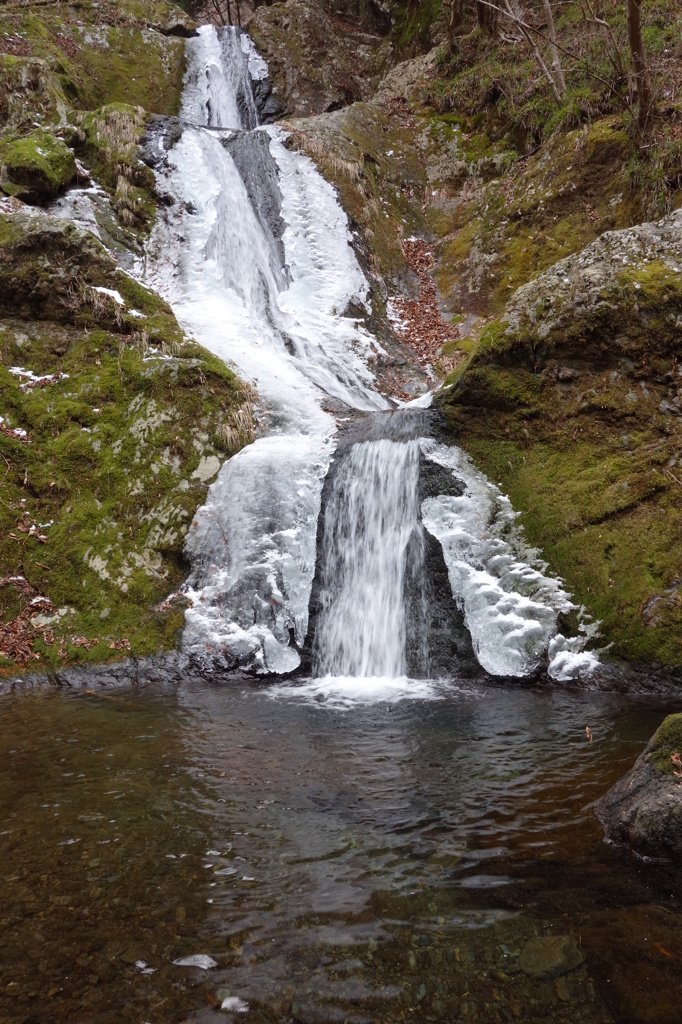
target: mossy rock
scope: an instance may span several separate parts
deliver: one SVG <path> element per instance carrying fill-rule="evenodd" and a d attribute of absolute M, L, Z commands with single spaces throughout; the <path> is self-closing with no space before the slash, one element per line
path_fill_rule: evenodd
<path fill-rule="evenodd" d="M 132 310 L 146 315 L 145 329 L 150 338 L 170 345 L 181 340 L 183 336 L 167 303 L 120 270 L 114 260 L 95 236 L 65 220 L 36 212 L 21 212 L 14 215 L 0 214 L 0 248 L 4 256 L 0 263 L 0 308 L 26 319 L 44 320 L 90 328 L 98 327 L 122 334 L 132 334 L 141 327 Z M 118 302 L 102 288 L 119 292 L 124 305 Z"/>
<path fill-rule="evenodd" d="M 59 77 L 46 60 L 36 57 L 21 57 L 0 53 L 0 125 L 10 125 L 15 126 L 41 118 L 51 121 L 60 121 L 64 119 L 69 107 L 66 91 L 70 85 L 69 81 Z"/>
<path fill-rule="evenodd" d="M 682 713 L 676 713 L 667 716 L 649 743 L 648 751 L 651 755 L 651 763 L 658 771 L 666 775 L 672 775 L 676 771 L 680 771 L 671 760 L 671 754 L 678 754 L 682 756 Z"/>
<path fill-rule="evenodd" d="M 680 474 L 678 440 L 682 389 L 677 364 L 682 307 L 680 214 L 664 221 L 603 235 L 581 253 L 565 259 L 514 293 L 502 316 L 488 325 L 437 400 L 446 422 L 445 436 L 467 450 L 486 474 L 501 485 L 523 517 L 525 533 L 574 595 L 600 623 L 604 657 L 682 665 L 682 538 L 679 531 Z"/>
<path fill-rule="evenodd" d="M 6 470 L 0 513 L 0 579 L 19 575 L 56 605 L 49 624 L 56 642 L 36 638 L 31 666 L 55 667 L 66 662 L 145 654 L 174 647 L 183 620 L 183 601 L 163 602 L 185 579 L 184 536 L 223 460 L 252 439 L 251 392 L 222 361 L 185 337 L 170 308 L 160 297 L 122 272 L 94 236 L 54 217 L 36 212 L 0 217 L 0 408 L 3 419 L 0 450 Z M 5 585 L 0 590 L 2 620 L 11 621 L 27 600 Z M 0 674 L 12 674 L 18 666 L 0 661 Z M 28 375 L 10 371 L 18 366 Z"/>
<path fill-rule="evenodd" d="M 679 774 L 679 769 L 671 760 L 671 754 L 682 755 L 682 714 L 676 712 L 665 719 L 629 772 L 610 789 L 597 804 L 596 810 L 610 841 L 633 848 L 639 854 L 656 861 L 668 860 L 677 866 L 682 852 L 682 783 L 675 773 Z"/>
<path fill-rule="evenodd" d="M 110 103 L 90 113 L 76 115 L 77 129 L 74 139 L 74 147 L 94 176 L 110 193 L 112 206 L 123 226 L 139 233 L 147 233 L 151 228 L 156 212 L 156 203 L 154 195 L 155 179 L 153 171 L 140 160 L 139 144 L 149 118 L 143 108 L 122 103 Z"/>
<path fill-rule="evenodd" d="M 30 60 L 41 59 L 58 80 L 72 107 L 83 109 L 94 109 L 110 102 L 130 103 L 160 114 L 175 114 L 179 111 L 185 65 L 184 41 L 176 36 L 192 34 L 193 25 L 176 5 L 155 0 L 147 4 L 135 0 L 117 0 L 116 4 L 102 5 L 82 4 L 74 8 L 61 4 L 0 6 L 0 35 L 20 37 Z"/>
<path fill-rule="evenodd" d="M 30 203 L 44 203 L 54 198 L 67 187 L 76 176 L 75 156 L 63 140 L 42 129 L 37 129 L 22 137 L 3 139 L 0 143 L 0 164 L 2 168 L 0 186 L 4 192 Z"/>

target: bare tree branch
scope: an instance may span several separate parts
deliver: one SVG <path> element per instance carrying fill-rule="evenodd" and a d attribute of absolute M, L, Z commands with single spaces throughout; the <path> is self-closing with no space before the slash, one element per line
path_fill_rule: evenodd
<path fill-rule="evenodd" d="M 562 100 L 566 97 L 566 86 L 557 45 L 556 30 L 553 16 L 551 8 L 550 0 L 543 0 L 543 5 L 548 26 L 548 30 L 550 42 L 550 49 L 552 57 L 552 67 L 554 79 L 556 83 L 557 89 L 561 96 Z"/>
<path fill-rule="evenodd" d="M 557 47 L 560 52 L 565 54 L 574 60 L 583 64 L 584 73 L 589 77 L 601 82 L 609 89 L 616 99 L 622 102 L 623 98 L 614 88 L 613 83 L 587 66 L 585 58 L 568 50 L 557 42 Z M 507 11 L 490 2 L 490 0 L 477 0 L 477 2 L 496 9 L 497 11 L 518 24 L 519 28 L 535 34 L 548 41 L 548 37 L 542 31 L 531 26 L 526 23 L 521 23 L 512 15 Z"/>

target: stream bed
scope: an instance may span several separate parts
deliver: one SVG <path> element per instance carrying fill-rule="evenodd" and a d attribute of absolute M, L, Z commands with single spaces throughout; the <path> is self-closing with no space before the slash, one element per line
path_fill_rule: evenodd
<path fill-rule="evenodd" d="M 3 697 L 0 745 L 0 917 L 4 942 L 0 954 L 0 1022 L 218 1022 L 346 1022 L 450 1021 L 657 1022 L 667 1024 L 677 1018 L 682 960 L 682 920 L 675 878 L 606 845 L 592 805 L 631 765 L 669 707 L 655 701 L 550 688 L 524 689 L 451 681 L 366 681 L 264 684 L 235 678 L 221 686 L 187 678 L 174 687 L 149 685 L 105 692 L 40 690 Z M 519 969 L 520 950 L 534 936 L 573 935 L 587 958 L 581 966 L 557 978 L 532 978 Z M 198 953 L 216 962 L 210 970 L 172 963 Z"/>

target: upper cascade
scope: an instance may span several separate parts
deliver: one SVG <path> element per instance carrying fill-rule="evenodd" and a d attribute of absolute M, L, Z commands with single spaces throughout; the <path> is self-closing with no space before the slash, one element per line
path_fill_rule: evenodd
<path fill-rule="evenodd" d="M 347 219 L 331 186 L 319 175 L 309 159 L 284 147 L 279 129 L 258 126 L 252 80 L 264 72 L 248 38 L 240 30 L 205 27 L 188 43 L 183 115 L 188 123 L 165 168 L 165 185 L 178 201 L 158 219 L 148 250 L 146 276 L 169 301 L 184 328 L 234 369 L 257 390 L 259 436 L 224 465 L 188 535 L 187 545 L 193 567 L 188 587 L 193 606 L 186 613 L 185 647 L 199 657 L 226 666 L 280 672 L 296 669 L 307 630 L 308 606 L 315 565 L 315 539 L 322 484 L 334 448 L 335 419 L 325 407 L 333 400 L 340 409 L 381 410 L 391 406 L 374 388 L 370 362 L 379 347 L 355 317 L 343 311 L 367 307 L 369 288 L 352 248 Z M 267 186 L 266 201 L 254 191 Z M 273 173 L 262 180 L 265 164 Z"/>
<path fill-rule="evenodd" d="M 241 29 L 233 26 L 224 26 L 217 30 L 207 25 L 199 29 L 198 36 L 187 41 L 186 51 L 188 66 L 183 94 L 181 114 L 183 119 L 207 127 L 240 130 L 251 130 L 257 127 L 260 121 L 253 90 L 254 68 L 257 75 L 264 64 L 256 54 L 252 42 Z"/>

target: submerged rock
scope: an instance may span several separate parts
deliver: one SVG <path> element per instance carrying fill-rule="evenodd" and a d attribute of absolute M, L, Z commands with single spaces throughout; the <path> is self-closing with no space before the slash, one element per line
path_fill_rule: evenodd
<path fill-rule="evenodd" d="M 682 769 L 673 761 L 674 756 L 682 757 L 682 714 L 674 714 L 667 717 L 652 738 L 646 749 L 629 772 L 609 790 L 597 805 L 597 812 L 609 840 L 629 847 L 640 855 L 661 859 L 678 860 L 682 847 L 682 779 L 678 776 Z"/>
<path fill-rule="evenodd" d="M 585 959 L 584 955 L 580 950 L 574 936 L 540 936 L 530 939 L 522 949 L 519 959 L 519 968 L 530 977 L 547 979 L 556 978 L 578 967 Z"/>

